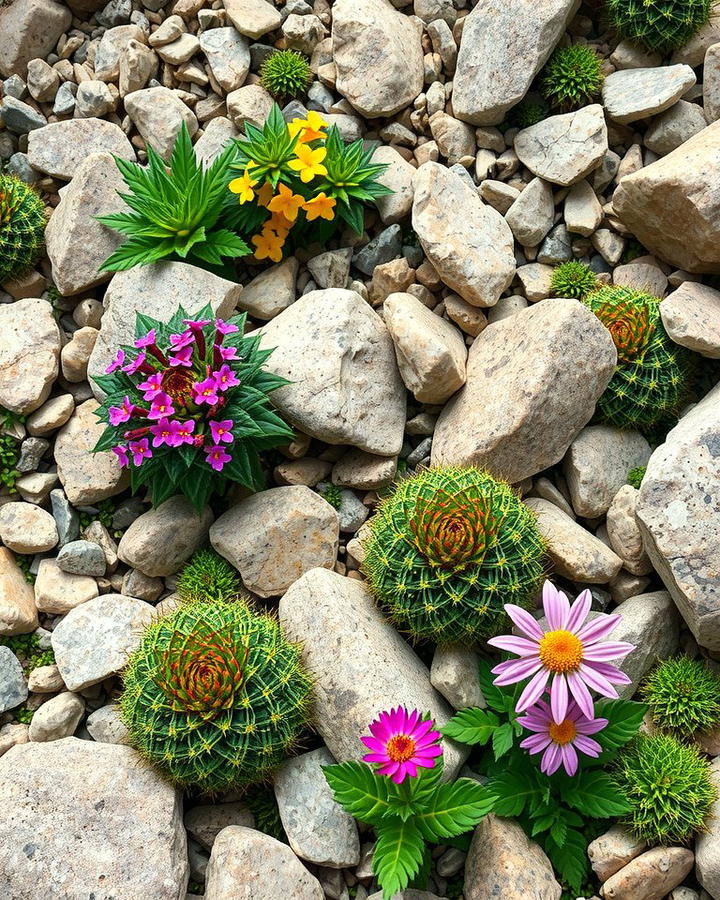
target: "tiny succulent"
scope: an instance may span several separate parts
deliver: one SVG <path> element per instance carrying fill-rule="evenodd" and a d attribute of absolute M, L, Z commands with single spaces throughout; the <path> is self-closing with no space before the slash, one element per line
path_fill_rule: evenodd
<path fill-rule="evenodd" d="M 301 665 L 299 647 L 286 641 L 275 619 L 256 612 L 240 598 L 229 603 L 189 602 L 147 627 L 125 670 L 121 710 L 134 747 L 176 784 L 196 788 L 203 793 L 216 793 L 262 781 L 296 746 L 301 730 L 308 722 L 311 682 Z"/>
<path fill-rule="evenodd" d="M 708 21 L 715 0 L 605 0 L 609 22 L 621 38 L 640 45 L 650 51 L 664 54 L 681 47 Z"/>
<path fill-rule="evenodd" d="M 54 664 L 56 660 L 52 648 L 42 649 L 37 633 L 19 635 L 9 636 L 0 636 L 0 646 L 8 646 L 24 664 L 24 668 L 27 674 L 36 668 Z"/>
<path fill-rule="evenodd" d="M 183 569 L 177 581 L 177 592 L 183 601 L 229 602 L 243 595 L 242 585 L 238 572 L 231 564 L 212 549 L 204 548 L 197 551 Z"/>
<path fill-rule="evenodd" d="M 0 285 L 22 275 L 35 264 L 43 247 L 46 216 L 44 203 L 36 191 L 30 186 L 13 176 L 0 174 Z"/>
<path fill-rule="evenodd" d="M 676 411 L 690 390 L 693 367 L 692 352 L 674 343 L 667 334 L 659 314 L 660 300 L 645 293 L 621 286 L 600 288 L 586 295 L 583 300 L 608 330 L 617 350 L 617 367 L 605 391 L 598 401 L 597 410 L 600 420 L 621 428 L 634 428 L 651 426 Z"/>
<path fill-rule="evenodd" d="M 551 293 L 553 297 L 582 299 L 588 293 L 597 287 L 597 280 L 595 274 L 587 265 L 575 260 L 571 260 L 562 263 L 554 268 L 551 279 Z"/>
<path fill-rule="evenodd" d="M 291 50 L 280 50 L 270 54 L 263 63 L 260 70 L 261 83 L 271 96 L 281 101 L 291 100 L 303 94 L 307 89 L 312 79 L 312 74 L 307 60 L 298 52 Z"/>
<path fill-rule="evenodd" d="M 592 102 L 600 93 L 604 78 L 602 71 L 600 58 L 592 48 L 582 45 L 574 45 L 556 49 L 545 66 L 541 80 L 541 90 L 543 95 L 553 106 L 570 111 Z"/>
<path fill-rule="evenodd" d="M 629 470 L 627 476 L 627 483 L 639 490 L 646 472 L 646 466 L 638 466 Z"/>
<path fill-rule="evenodd" d="M 702 830 L 718 791 L 711 780 L 709 764 L 696 748 L 682 743 L 669 734 L 653 735 L 639 735 L 621 757 L 615 776 L 632 808 L 626 823 L 638 837 L 652 844 L 673 844 L 686 842 L 695 832 Z"/>
<path fill-rule="evenodd" d="M 510 602 L 521 605 L 528 603 L 542 582 L 544 566 L 544 544 L 531 511 L 521 503 L 514 491 L 506 484 L 475 468 L 434 468 L 400 481 L 395 492 L 381 503 L 370 524 L 363 566 L 377 601 L 397 625 L 417 639 L 430 639 L 440 644 L 459 643 L 472 644 L 484 636 L 495 633 L 504 621 L 503 603 Z"/>
<path fill-rule="evenodd" d="M 711 669 L 702 661 L 681 656 L 662 661 L 648 677 L 642 689 L 643 698 L 648 704 L 653 721 L 661 728 L 675 733 L 678 738 L 686 738 L 697 732 L 705 731 L 720 723 L 720 675 Z"/>

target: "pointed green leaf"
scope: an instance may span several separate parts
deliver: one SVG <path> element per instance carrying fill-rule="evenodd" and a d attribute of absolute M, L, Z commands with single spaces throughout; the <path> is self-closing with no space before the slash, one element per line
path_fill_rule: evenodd
<path fill-rule="evenodd" d="M 487 788 L 470 779 L 460 778 L 456 782 L 439 784 L 429 798 L 423 799 L 423 812 L 415 816 L 414 821 L 427 840 L 441 842 L 444 838 L 459 835 L 474 828 L 488 812 L 493 809 L 495 798 Z"/>
<path fill-rule="evenodd" d="M 424 843 L 419 828 L 410 820 L 404 822 L 398 819 L 390 819 L 376 827 L 377 839 L 373 859 L 373 870 L 383 891 L 385 900 L 389 900 L 396 892 L 404 890 L 420 869 L 424 855 Z"/>
<path fill-rule="evenodd" d="M 444 736 L 457 740 L 465 744 L 473 745 L 477 744 L 484 745 L 492 736 L 494 732 L 500 725 L 498 717 L 492 712 L 479 708 L 467 708 L 461 710 L 444 726 L 440 730 Z"/>
<path fill-rule="evenodd" d="M 391 780 L 376 775 L 367 764 L 356 762 L 346 762 L 341 764 L 322 767 L 327 781 L 333 791 L 335 800 L 349 813 L 361 821 L 377 825 L 391 810 L 388 785 L 392 784 Z"/>

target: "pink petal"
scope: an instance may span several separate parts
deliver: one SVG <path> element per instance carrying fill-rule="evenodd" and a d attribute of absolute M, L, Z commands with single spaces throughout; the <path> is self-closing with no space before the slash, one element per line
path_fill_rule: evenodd
<path fill-rule="evenodd" d="M 522 658 L 521 659 L 509 661 L 512 665 L 508 665 L 499 676 L 495 678 L 493 684 L 500 686 L 515 683 L 533 675 L 542 668 L 542 664 L 538 658 L 534 659 Z M 505 662 L 493 669 L 493 673 L 501 666 L 505 666 Z"/>
<path fill-rule="evenodd" d="M 568 706 L 568 686 L 564 674 L 556 674 L 553 680 L 550 691 L 551 703 L 551 708 L 554 722 L 559 725 L 565 720 Z"/>
<path fill-rule="evenodd" d="M 616 642 L 606 641 L 583 649 L 583 661 L 598 662 L 609 661 L 623 657 L 635 649 L 634 645 L 627 642 Z"/>
<path fill-rule="evenodd" d="M 585 620 L 591 608 L 592 602 L 592 595 L 589 590 L 585 590 L 577 597 L 571 606 L 566 626 L 567 630 L 574 633 L 578 630 Z"/>
<path fill-rule="evenodd" d="M 411 736 L 417 741 L 427 734 L 434 725 L 433 719 L 429 719 L 416 725 Z M 438 735 L 440 733 L 434 732 Z"/>
<path fill-rule="evenodd" d="M 505 611 L 515 626 L 528 637 L 537 641 L 541 640 L 543 636 L 543 632 L 535 618 L 527 611 L 513 604 L 505 604 Z"/>
<path fill-rule="evenodd" d="M 425 768 L 433 768 L 435 764 L 434 759 L 421 758 L 415 757 L 414 761 L 417 766 Z"/>
<path fill-rule="evenodd" d="M 603 675 L 609 681 L 614 684 L 631 684 L 631 679 L 627 675 L 615 666 L 604 662 L 595 662 L 591 664 L 593 669 Z"/>
<path fill-rule="evenodd" d="M 524 739 L 520 744 L 521 748 L 530 750 L 531 753 L 536 753 L 544 749 L 551 743 L 551 738 L 546 734 L 534 734 Z"/>
<path fill-rule="evenodd" d="M 579 670 L 579 677 L 583 679 L 588 686 L 604 696 L 612 698 L 617 698 L 618 694 L 609 681 L 592 667 L 581 663 Z"/>
<path fill-rule="evenodd" d="M 601 745 L 596 741 L 582 735 L 577 735 L 573 742 L 576 748 L 587 755 L 595 758 L 599 755 L 602 749 Z"/>
<path fill-rule="evenodd" d="M 551 582 L 546 581 L 543 587 L 543 605 L 547 620 L 551 630 L 556 630 L 563 629 L 569 613 L 569 603 L 566 596 L 558 591 Z"/>
<path fill-rule="evenodd" d="M 559 767 L 561 763 L 562 757 L 559 745 L 552 743 L 545 752 L 541 765 L 541 771 L 548 775 L 553 774 Z"/>
<path fill-rule="evenodd" d="M 614 629 L 621 619 L 621 615 L 615 615 L 599 614 L 597 617 L 582 627 L 576 634 L 585 646 L 597 641 L 605 637 Z"/>
<path fill-rule="evenodd" d="M 568 685 L 570 692 L 585 716 L 592 720 L 594 714 L 594 706 L 592 698 L 586 685 L 576 672 L 572 672 L 567 675 Z"/>
<path fill-rule="evenodd" d="M 526 686 L 521 694 L 516 707 L 516 712 L 522 712 L 535 703 L 542 695 L 545 689 L 550 673 L 545 669 L 540 669 Z"/>
<path fill-rule="evenodd" d="M 568 775 L 572 776 L 577 772 L 578 766 L 578 756 L 572 744 L 567 744 L 561 747 L 561 751 L 564 767 Z"/>
<path fill-rule="evenodd" d="M 520 656 L 528 656 L 533 654 L 537 655 L 539 651 L 539 644 L 526 638 L 511 636 L 499 636 L 489 640 L 488 644 L 499 649 L 518 654 Z"/>
<path fill-rule="evenodd" d="M 371 753 L 365 755 L 362 757 L 363 761 L 373 763 L 377 763 L 388 764 L 390 761 L 386 753 Z"/>
<path fill-rule="evenodd" d="M 578 734 L 585 735 L 593 734 L 599 732 L 607 726 L 609 720 L 602 718 L 597 718 L 576 723 L 576 730 Z"/>
<path fill-rule="evenodd" d="M 398 762 L 392 761 L 384 764 L 377 769 L 377 773 L 381 775 L 392 775 L 397 772 L 401 764 Z"/>
<path fill-rule="evenodd" d="M 362 743 L 371 750 L 377 752 L 384 752 L 386 748 L 386 743 L 374 737 L 366 736 L 362 736 L 361 739 Z"/>
<path fill-rule="evenodd" d="M 434 758 L 441 755 L 443 752 L 442 747 L 434 743 L 432 746 L 425 748 L 418 748 L 413 758 Z"/>
<path fill-rule="evenodd" d="M 417 764 L 415 759 L 411 759 L 402 764 L 404 765 L 406 774 L 412 777 L 417 777 Z"/>

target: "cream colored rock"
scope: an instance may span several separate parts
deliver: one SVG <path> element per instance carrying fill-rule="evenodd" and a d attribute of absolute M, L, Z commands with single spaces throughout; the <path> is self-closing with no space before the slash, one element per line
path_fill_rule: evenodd
<path fill-rule="evenodd" d="M 28 673 L 28 688 L 30 692 L 43 694 L 50 693 L 56 693 L 63 690 L 65 686 L 58 668 L 54 663 L 49 665 L 39 666 Z"/>
<path fill-rule="evenodd" d="M 206 57 L 215 79 L 226 92 L 230 92 L 241 87 L 247 76 L 250 66 L 250 56 L 248 40 L 232 27 L 206 29 L 201 33 L 199 39 L 199 45 Z"/>
<path fill-rule="evenodd" d="M 714 802 L 707 820 L 706 830 L 698 834 L 695 841 L 696 867 L 696 873 L 698 881 L 712 897 L 720 895 L 720 756 L 712 761 L 710 771 L 710 777 L 718 791 L 719 797 Z"/>
<path fill-rule="evenodd" d="M 606 525 L 611 548 L 623 559 L 623 567 L 629 572 L 636 575 L 648 575 L 652 570 L 652 564 L 644 549 L 642 536 L 635 514 L 639 492 L 631 485 L 626 484 L 622 486 L 613 499 L 607 511 Z"/>
<path fill-rule="evenodd" d="M 76 729 L 85 711 L 85 705 L 82 698 L 77 694 L 67 691 L 63 691 L 43 704 L 35 713 L 30 724 L 29 735 L 31 741 L 40 742 L 49 742 L 72 736 Z"/>
<path fill-rule="evenodd" d="M 105 82 L 112 82 L 117 80 L 119 76 L 120 57 L 132 40 L 143 45 L 147 39 L 144 31 L 137 24 L 123 24 L 105 30 L 96 49 L 94 63 L 95 78 Z"/>
<path fill-rule="evenodd" d="M 380 146 L 374 152 L 372 162 L 389 166 L 377 179 L 382 184 L 389 188 L 393 193 L 379 198 L 375 201 L 384 224 L 388 225 L 397 223 L 409 213 L 412 207 L 414 192 L 413 181 L 416 169 L 399 154 L 396 149 L 391 146 Z"/>
<path fill-rule="evenodd" d="M 587 237 L 591 235 L 601 223 L 603 216 L 602 207 L 595 192 L 587 180 L 580 180 L 573 185 L 567 195 L 564 205 L 564 215 L 566 227 L 569 232 Z"/>
<path fill-rule="evenodd" d="M 510 226 L 517 241 L 525 247 L 533 247 L 538 245 L 550 230 L 553 224 L 555 211 L 552 188 L 548 183 L 539 178 L 534 178 L 519 195 L 505 215 L 506 220 Z"/>
<path fill-rule="evenodd" d="M 395 477 L 397 470 L 397 459 L 372 455 L 359 450 L 350 450 L 332 467 L 332 482 L 337 485 L 365 491 L 370 490 L 378 490 L 388 485 Z"/>
<path fill-rule="evenodd" d="M 588 847 L 588 855 L 592 867 L 600 882 L 604 882 L 645 850 L 647 846 L 645 842 L 636 838 L 629 832 L 620 826 L 615 825 L 602 835 L 590 843 Z"/>
<path fill-rule="evenodd" d="M 14 74 L 26 78 L 28 62 L 36 58 L 44 59 L 54 49 L 59 38 L 71 26 L 72 14 L 66 5 L 50 0 L 22 0 L 22 2 L 3 4 L 4 8 L 0 10 L 0 75 L 8 77 Z"/>
<path fill-rule="evenodd" d="M 75 331 L 71 339 L 61 350 L 61 368 L 64 379 L 71 384 L 76 384 L 87 380 L 87 366 L 99 332 L 98 329 L 87 326 Z"/>
<path fill-rule="evenodd" d="M 694 858 L 692 851 L 679 847 L 656 847 L 638 856 L 606 881 L 601 890 L 601 896 L 607 900 L 661 900 L 674 888 L 678 886 L 692 869 Z"/>
<path fill-rule="evenodd" d="M 130 93 L 123 99 L 127 113 L 147 144 L 151 145 L 165 161 L 169 161 L 176 138 L 184 122 L 192 138 L 198 129 L 198 121 L 193 112 L 185 105 L 176 92 L 166 87 L 152 87 Z"/>
<path fill-rule="evenodd" d="M 55 559 L 42 559 L 39 564 L 35 585 L 35 600 L 38 611 L 47 613 L 63 615 L 83 603 L 99 595 L 99 591 L 96 580 L 90 576 L 65 573 L 58 565 Z"/>
<path fill-rule="evenodd" d="M 691 67 L 684 64 L 679 65 L 629 69 L 613 72 L 605 78 L 602 91 L 603 97 L 603 104 L 609 117 L 618 123 L 627 124 L 662 112 L 675 104 L 686 91 L 696 83 L 696 76 Z"/>
<path fill-rule="evenodd" d="M 53 383 L 58 374 L 61 337 L 59 328 L 53 316 L 51 304 L 43 299 L 23 299 L 0 305 L 0 405 L 12 412 L 24 415 L 38 409 L 49 396 Z"/>
<path fill-rule="evenodd" d="M 136 154 L 127 137 L 119 126 L 111 122 L 96 118 L 84 118 L 58 121 L 32 131 L 28 134 L 28 160 L 31 166 L 39 171 L 67 181 L 72 179 L 83 162 L 90 155 L 103 152 L 108 152 L 130 161 L 135 161 Z"/>
<path fill-rule="evenodd" d="M 9 549 L 22 554 L 33 554 L 50 550 L 58 544 L 58 532 L 53 517 L 46 511 L 31 503 L 13 501 L 0 506 L 0 539 Z"/>
<path fill-rule="evenodd" d="M 0 635 L 9 636 L 28 633 L 34 631 L 38 625 L 37 609 L 35 605 L 33 588 L 26 580 L 24 574 L 15 561 L 14 556 L 10 550 L 4 547 L 0 547 Z"/>
<path fill-rule="evenodd" d="M 43 436 L 56 430 L 68 421 L 75 407 L 74 399 L 71 394 L 62 394 L 51 398 L 28 417 L 25 424 L 29 434 L 35 436 Z"/>
<path fill-rule="evenodd" d="M 254 318 L 265 320 L 270 320 L 292 304 L 296 298 L 296 281 L 299 262 L 296 257 L 291 256 L 282 262 L 266 269 L 258 274 L 244 288 L 239 297 L 238 304 L 241 309 L 246 310 Z"/>
<path fill-rule="evenodd" d="M 266 0 L 223 0 L 228 19 L 240 33 L 254 39 L 258 39 L 267 33 L 276 30 L 280 26 L 282 19 L 280 11 Z"/>
<path fill-rule="evenodd" d="M 709 286 L 696 282 L 686 281 L 664 299 L 660 305 L 660 311 L 664 327 L 673 341 L 707 357 L 716 359 L 720 357 L 720 292 Z"/>
<path fill-rule="evenodd" d="M 271 95 L 259 84 L 249 84 L 241 87 L 229 94 L 226 99 L 228 116 L 237 128 L 242 130 L 247 122 L 259 128 L 263 125 L 271 110 L 273 102 Z"/>
<path fill-rule="evenodd" d="M 622 601 L 621 618 L 612 635 L 612 640 L 628 642 L 636 648 L 623 659 L 613 661 L 630 679 L 630 683 L 617 688 L 620 698 L 630 699 L 647 674 L 659 661 L 670 657 L 677 652 L 680 632 L 680 617 L 667 591 L 657 591 L 645 594 L 641 593 Z"/>

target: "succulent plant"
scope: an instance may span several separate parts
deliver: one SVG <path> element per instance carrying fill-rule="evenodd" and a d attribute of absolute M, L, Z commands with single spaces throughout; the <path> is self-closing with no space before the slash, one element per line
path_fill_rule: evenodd
<path fill-rule="evenodd" d="M 690 737 L 696 732 L 705 731 L 720 723 L 720 675 L 711 669 L 702 661 L 681 656 L 662 661 L 651 673 L 642 687 L 643 698 L 648 704 L 653 721 L 661 728 L 673 732 L 681 739 Z"/>
<path fill-rule="evenodd" d="M 539 97 L 527 96 L 510 110 L 507 115 L 507 126 L 522 129 L 529 127 L 538 123 L 549 115 L 549 110 L 546 103 Z"/>
<path fill-rule="evenodd" d="M 639 490 L 646 472 L 646 466 L 638 466 L 629 470 L 627 476 L 627 483 Z"/>
<path fill-rule="evenodd" d="M 660 300 L 647 294 L 622 286 L 600 288 L 585 296 L 582 301 L 590 308 L 609 331 L 617 350 L 617 367 L 608 385 L 598 402 L 597 409 L 600 420 L 624 429 L 651 426 L 677 410 L 690 389 L 693 366 L 693 357 L 690 351 L 674 343 L 668 336 L 661 319 L 659 309 Z"/>
<path fill-rule="evenodd" d="M 650 51 L 665 54 L 684 45 L 708 20 L 716 0 L 606 0 L 607 15 L 610 23 L 620 37 L 640 45 Z"/>
<path fill-rule="evenodd" d="M 284 101 L 296 98 L 306 91 L 312 79 L 312 74 L 307 60 L 298 52 L 291 50 L 280 50 L 270 54 L 263 63 L 260 70 L 261 83 L 271 96 L 280 101 Z"/>
<path fill-rule="evenodd" d="M 0 174 L 0 285 L 22 275 L 36 263 L 44 242 L 44 233 L 46 218 L 44 203 L 36 191 L 31 187 L 13 176 Z"/>
<path fill-rule="evenodd" d="M 183 601 L 226 602 L 233 601 L 244 594 L 240 577 L 236 569 L 225 559 L 210 548 L 202 548 L 194 553 L 189 562 L 184 566 L 177 580 L 177 592 Z"/>
<path fill-rule="evenodd" d="M 475 468 L 438 468 L 425 470 L 399 483 L 396 491 L 379 505 L 376 515 L 370 522 L 363 567 L 377 601 L 399 628 L 408 631 L 415 639 L 429 639 L 441 644 L 457 643 L 470 644 L 497 631 L 504 622 L 503 603 L 527 604 L 540 586 L 543 578 L 544 544 L 531 511 L 522 504 L 510 486 Z"/>
<path fill-rule="evenodd" d="M 342 493 L 341 488 L 333 483 L 327 482 L 320 492 L 323 499 L 336 509 L 340 508 L 342 501 Z"/>
<path fill-rule="evenodd" d="M 301 665 L 299 646 L 287 642 L 274 618 L 255 612 L 242 599 L 227 603 L 192 602 L 179 605 L 174 612 L 148 626 L 125 671 L 121 709 L 133 746 L 173 782 L 209 794 L 261 781 L 291 752 L 308 720 L 311 682 Z"/>
<path fill-rule="evenodd" d="M 575 260 L 571 260 L 562 263 L 554 268 L 551 280 L 551 293 L 553 297 L 582 299 L 588 293 L 597 287 L 597 280 L 595 274 L 587 265 Z"/>
<path fill-rule="evenodd" d="M 544 67 L 540 85 L 543 96 L 555 107 L 570 111 L 592 102 L 600 93 L 604 77 L 602 72 L 600 58 L 592 48 L 582 45 L 573 45 L 556 49 Z"/>
<path fill-rule="evenodd" d="M 694 833 L 702 829 L 718 792 L 710 777 L 709 764 L 696 748 L 682 743 L 669 734 L 653 735 L 639 735 L 620 758 L 616 778 L 632 807 L 626 823 L 638 837 L 652 844 L 670 844 L 683 843 Z"/>

